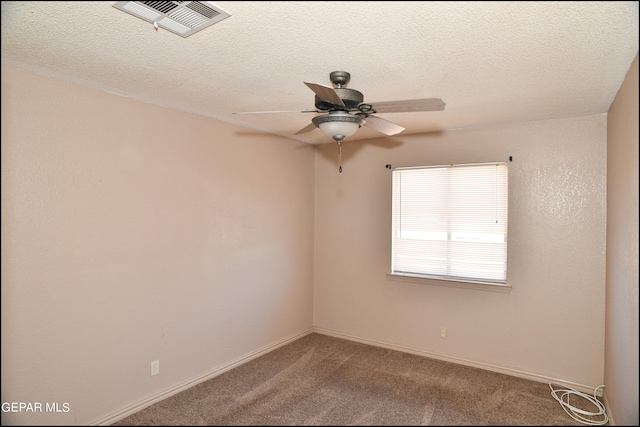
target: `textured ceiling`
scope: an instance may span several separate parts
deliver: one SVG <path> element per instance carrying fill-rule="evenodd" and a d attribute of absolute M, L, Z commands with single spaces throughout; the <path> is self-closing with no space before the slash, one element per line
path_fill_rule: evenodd
<path fill-rule="evenodd" d="M 310 2 L 212 2 L 231 16 L 185 39 L 113 7 L 114 2 L 20 2 L 2 1 L 1 44 L 3 63 L 130 97 L 315 144 L 334 142 L 317 129 L 300 135 L 293 135 L 310 123 L 315 114 L 296 112 L 314 108 L 314 94 L 303 81 L 330 86 L 329 73 L 340 69 L 351 74 L 350 88 L 360 90 L 368 103 L 441 97 L 446 103 L 445 111 L 377 114 L 405 128 L 406 134 L 534 120 L 606 113 L 638 51 L 638 1 L 574 2 L 563 1 L 487 2 L 401 2 L 318 1 Z M 382 137 L 380 133 L 365 127 L 347 140 Z M 292 110 L 284 113 L 238 115 L 233 112 Z"/>

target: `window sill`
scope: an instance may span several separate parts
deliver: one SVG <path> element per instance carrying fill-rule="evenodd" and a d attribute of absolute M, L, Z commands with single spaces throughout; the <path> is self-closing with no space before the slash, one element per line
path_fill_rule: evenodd
<path fill-rule="evenodd" d="M 467 281 L 447 279 L 438 279 L 429 277 L 413 275 L 393 273 L 387 273 L 386 275 L 388 280 L 393 281 L 409 282 L 441 286 L 462 288 L 496 292 L 509 293 L 512 288 L 509 284 L 490 283 Z"/>

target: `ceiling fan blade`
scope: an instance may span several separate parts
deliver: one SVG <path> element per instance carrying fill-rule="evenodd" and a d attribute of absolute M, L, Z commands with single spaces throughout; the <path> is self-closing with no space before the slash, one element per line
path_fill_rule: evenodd
<path fill-rule="evenodd" d="M 376 116 L 372 115 L 368 115 L 365 119 L 365 124 L 363 125 L 389 136 L 402 132 L 405 128 L 386 120 Z"/>
<path fill-rule="evenodd" d="M 333 104 L 344 107 L 344 103 L 332 87 L 326 86 L 320 84 L 304 82 L 312 91 L 314 91 L 319 98 L 325 101 L 327 101 Z"/>
<path fill-rule="evenodd" d="M 270 111 L 265 111 L 243 112 L 235 112 L 231 114 L 236 114 L 240 115 L 245 114 L 261 114 L 282 113 L 318 113 L 322 111 L 320 111 L 315 109 L 313 110 L 292 110 Z"/>
<path fill-rule="evenodd" d="M 400 101 L 393 101 L 374 103 L 371 104 L 376 113 L 414 112 L 429 111 L 440 111 L 444 110 L 445 104 L 440 98 L 429 98 L 427 99 L 406 100 Z"/>
<path fill-rule="evenodd" d="M 316 126 L 313 122 L 308 125 L 295 133 L 295 135 L 306 133 L 311 131 L 315 129 L 316 127 Z"/>

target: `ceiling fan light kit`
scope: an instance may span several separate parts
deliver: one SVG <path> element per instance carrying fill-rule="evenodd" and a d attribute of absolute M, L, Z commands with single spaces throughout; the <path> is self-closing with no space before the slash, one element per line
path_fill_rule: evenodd
<path fill-rule="evenodd" d="M 325 134 L 333 138 L 337 142 L 341 142 L 345 138 L 354 134 L 367 121 L 360 115 L 353 115 L 343 111 L 330 112 L 330 113 L 314 117 L 312 120 L 313 124 L 321 130 Z"/>
<path fill-rule="evenodd" d="M 335 71 L 330 73 L 330 79 L 334 87 L 327 86 L 315 83 L 304 82 L 315 94 L 315 110 L 302 110 L 298 112 L 314 112 L 323 114 L 313 118 L 311 123 L 296 133 L 296 135 L 308 132 L 318 128 L 325 134 L 331 137 L 337 142 L 340 149 L 342 141 L 356 132 L 360 127 L 365 126 L 389 136 L 394 135 L 403 131 L 403 127 L 374 115 L 378 113 L 388 113 L 434 111 L 443 111 L 445 104 L 440 98 L 434 98 L 374 103 L 365 103 L 363 94 L 356 90 L 344 87 L 350 82 L 350 73 L 343 71 Z M 259 112 L 247 112 L 234 114 L 270 113 L 268 110 Z M 341 151 L 339 151 L 339 165 L 341 160 Z M 281 113 L 284 111 L 272 111 L 272 113 Z M 341 173 L 343 167 L 339 166 L 339 170 Z"/>

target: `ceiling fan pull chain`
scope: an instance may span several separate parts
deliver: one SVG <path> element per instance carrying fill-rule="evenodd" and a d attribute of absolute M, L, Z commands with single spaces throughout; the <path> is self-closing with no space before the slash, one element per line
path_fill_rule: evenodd
<path fill-rule="evenodd" d="M 338 141 L 339 152 L 338 153 L 338 157 L 339 173 L 342 173 L 341 158 L 341 143 L 342 142 Z"/>

